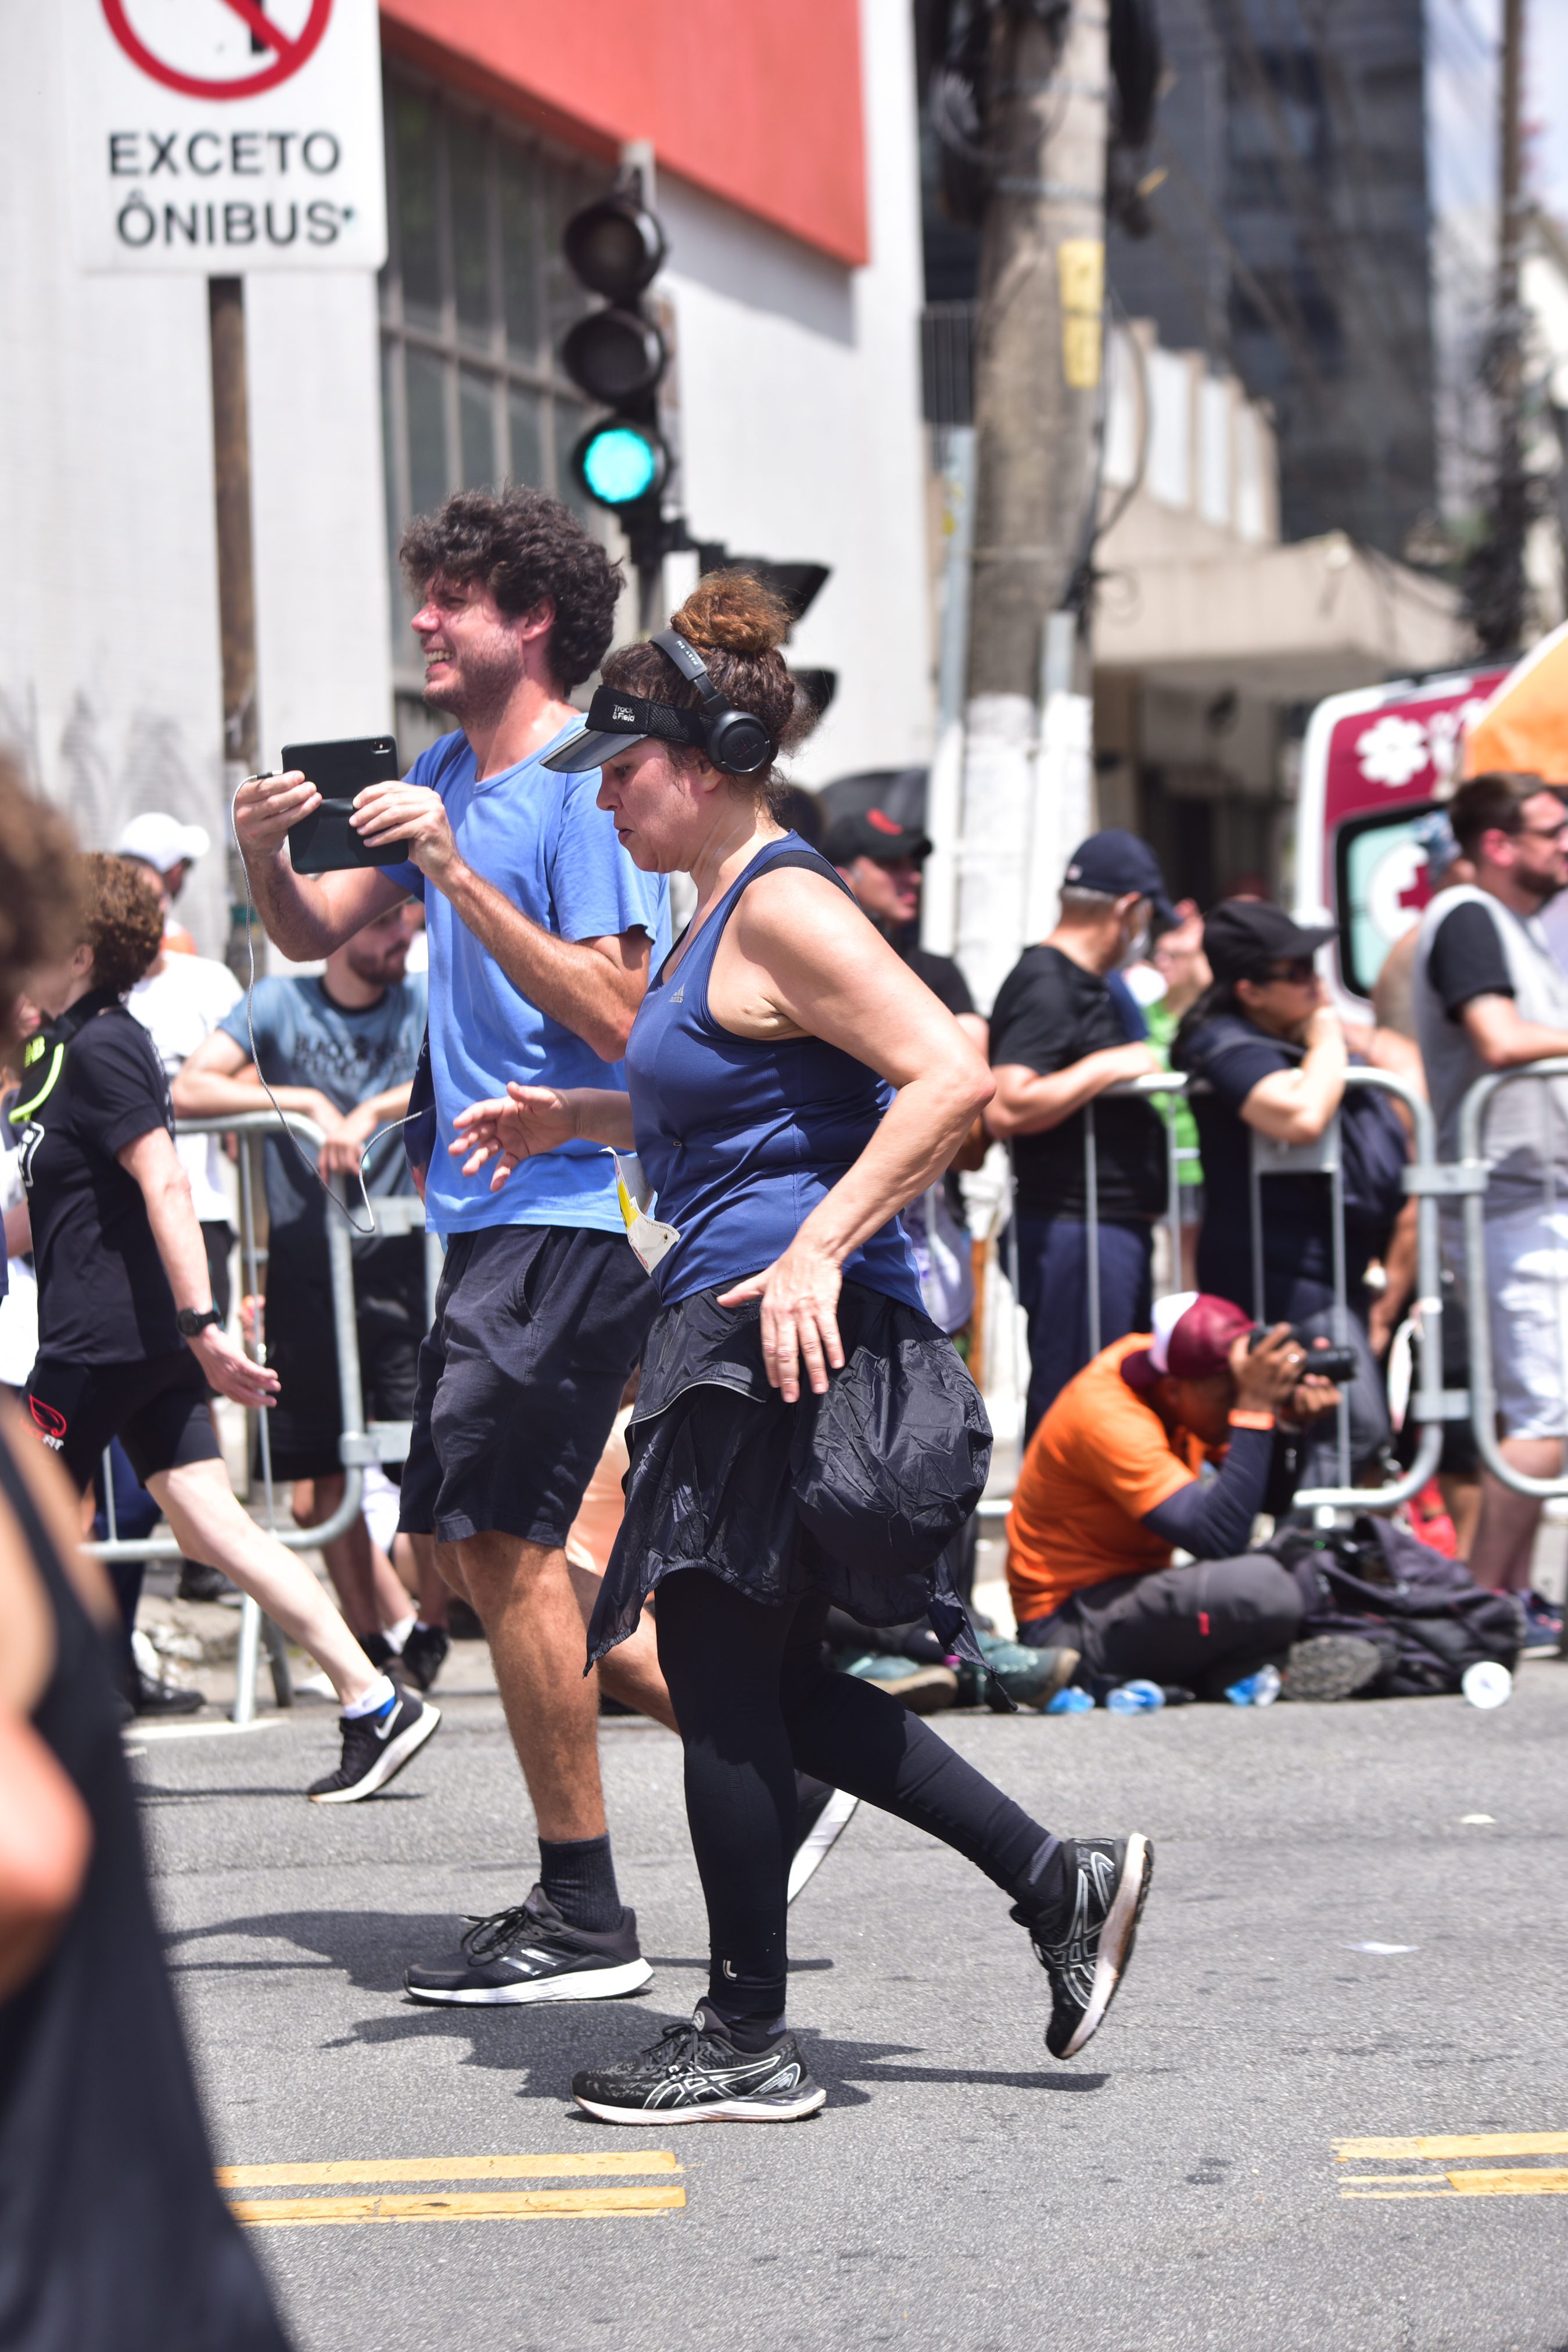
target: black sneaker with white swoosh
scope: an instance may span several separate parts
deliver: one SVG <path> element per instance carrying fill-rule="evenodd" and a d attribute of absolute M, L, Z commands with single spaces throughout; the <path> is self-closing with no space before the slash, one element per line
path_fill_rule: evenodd
<path fill-rule="evenodd" d="M 612 1998 L 639 1991 L 652 1980 L 653 1970 L 640 1954 L 634 1912 L 624 1908 L 617 1929 L 594 1933 L 570 1927 L 537 1885 L 523 1904 L 473 1922 L 462 1937 L 458 1950 L 427 1966 L 411 1965 L 405 1972 L 404 1988 L 414 2000 L 439 2004 L 491 2005 Z"/>
<path fill-rule="evenodd" d="M 692 2019 L 667 2025 L 657 2042 L 632 2058 L 574 2074 L 570 2087 L 579 2105 L 601 2121 L 625 2125 L 675 2124 L 702 2120 L 770 2121 L 798 2120 L 823 2106 L 827 2092 L 813 2081 L 794 2036 L 785 2032 L 759 2053 L 738 2051 L 706 2005 L 700 2003 Z"/>
<path fill-rule="evenodd" d="M 395 1702 L 380 1715 L 341 1717 L 342 1750 L 339 1769 L 311 1785 L 307 1793 L 317 1803 L 349 1803 L 363 1800 L 389 1783 L 435 1732 L 441 1719 L 439 1709 L 394 1684 Z"/>
<path fill-rule="evenodd" d="M 1086 2044 L 1101 2024 L 1129 1962 L 1152 1875 L 1153 1850 L 1147 1838 L 1136 1833 L 1124 1840 L 1083 1839 L 1067 1841 L 1071 1908 L 1066 1917 L 1043 1918 L 1024 1905 L 1014 1906 L 1010 1916 L 1029 1927 L 1038 1959 L 1047 1972 L 1052 1992 L 1052 2013 L 1045 2036 L 1049 2052 L 1057 2058 L 1074 2057 Z"/>

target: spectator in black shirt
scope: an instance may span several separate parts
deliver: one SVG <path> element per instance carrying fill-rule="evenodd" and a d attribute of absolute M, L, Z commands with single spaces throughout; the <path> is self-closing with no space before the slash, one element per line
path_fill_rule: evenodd
<path fill-rule="evenodd" d="M 1384 1255 L 1403 1202 L 1403 1171 L 1409 1156 L 1405 1131 L 1385 1096 L 1344 1089 L 1348 1054 L 1339 1018 L 1324 999 L 1313 960 L 1317 950 L 1334 936 L 1333 926 L 1303 927 L 1267 902 L 1231 900 L 1205 919 L 1204 949 L 1215 979 L 1183 1017 L 1172 1052 L 1173 1066 L 1207 1082 L 1193 1098 L 1207 1189 L 1197 1264 L 1199 1285 L 1269 1323 L 1284 1320 L 1304 1334 L 1351 1344 L 1363 1360 L 1363 1371 L 1346 1386 L 1353 1460 L 1363 1464 L 1388 1441 L 1387 1408 L 1365 1330 L 1371 1298 L 1361 1277 L 1369 1261 Z M 1343 1334 L 1334 1329 L 1334 1241 L 1330 1176 L 1317 1171 L 1267 1175 L 1260 1180 L 1262 1297 L 1256 1297 L 1250 1177 L 1252 1133 L 1291 1146 L 1315 1143 L 1343 1107 L 1341 1148 L 1348 1316 Z M 1333 1441 L 1325 1434 L 1298 1467 L 1301 1484 L 1333 1482 Z"/>
<path fill-rule="evenodd" d="M 1152 914 L 1173 915 L 1159 866 L 1148 846 L 1118 827 L 1092 835 L 1077 849 L 1066 870 L 1058 926 L 1042 943 L 1027 950 L 998 992 L 990 1017 L 990 1051 L 998 1091 L 985 1116 L 988 1131 L 1012 1144 L 1016 1183 L 1015 1219 L 1019 1295 L 1029 1320 L 1030 1366 L 1023 1438 L 1092 1352 L 1088 1318 L 1084 1108 L 1114 1084 L 1160 1068 L 1150 1045 L 1127 1039 L 1127 1000 L 1113 997 L 1106 975 L 1145 952 Z M 1100 1347 L 1150 1325 L 1153 1224 L 1167 1201 L 1167 1160 L 1164 1123 L 1151 1103 L 1124 1097 L 1099 1104 L 1094 1115 L 1099 1232 Z"/>
<path fill-rule="evenodd" d="M 342 1764 L 308 1792 L 319 1801 L 352 1802 L 387 1782 L 435 1730 L 439 1713 L 377 1672 L 301 1561 L 251 1521 L 232 1494 L 206 1406 L 208 1388 L 253 1408 L 271 1404 L 278 1377 L 251 1363 L 225 1334 L 213 1307 L 206 1252 L 185 1172 L 175 1153 L 167 1080 L 153 1042 L 121 1001 L 161 950 L 163 916 L 158 897 L 138 867 L 123 858 L 83 857 L 78 942 L 68 958 L 35 972 L 29 992 L 49 1018 L 25 1050 L 22 1097 L 9 1117 L 24 1129 L 21 1147 L 38 1280 L 39 1348 L 24 1402 L 36 1433 L 83 1489 L 110 1438 L 117 1436 L 188 1556 L 219 1566 L 323 1666 L 344 1706 Z"/>

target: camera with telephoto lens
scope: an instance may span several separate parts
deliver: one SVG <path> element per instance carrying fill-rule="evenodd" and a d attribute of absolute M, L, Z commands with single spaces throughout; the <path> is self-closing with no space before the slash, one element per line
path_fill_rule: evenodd
<path fill-rule="evenodd" d="M 1307 1336 L 1292 1328 L 1289 1336 L 1301 1348 L 1307 1360 L 1301 1374 L 1325 1378 L 1335 1382 L 1350 1381 L 1355 1378 L 1360 1369 L 1360 1360 L 1355 1350 L 1348 1346 L 1317 1345 Z M 1249 1344 L 1249 1353 L 1253 1352 L 1270 1335 L 1269 1326 L 1254 1325 Z"/>

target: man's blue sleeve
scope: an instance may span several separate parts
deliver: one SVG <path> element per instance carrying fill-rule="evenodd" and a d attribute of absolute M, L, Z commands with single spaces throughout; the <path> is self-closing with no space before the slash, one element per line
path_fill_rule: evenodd
<path fill-rule="evenodd" d="M 254 1057 L 263 1076 L 273 1085 L 288 1083 L 287 1072 L 292 1057 L 294 1029 L 289 1017 L 288 982 L 278 975 L 260 980 L 217 1025 L 220 1032 L 233 1040 L 249 1060 Z"/>
<path fill-rule="evenodd" d="M 558 833 L 550 856 L 549 879 L 561 938 L 571 940 L 615 935 L 640 927 L 654 939 L 666 888 L 661 877 L 641 874 L 617 842 L 611 814 L 596 807 L 599 771 L 567 778 Z"/>
<path fill-rule="evenodd" d="M 1216 1478 L 1206 1483 L 1195 1479 L 1143 1516 L 1143 1523 L 1162 1540 L 1188 1551 L 1197 1559 L 1232 1558 L 1241 1554 L 1266 1492 L 1274 1441 L 1273 1430 L 1232 1428 L 1226 1458 Z"/>

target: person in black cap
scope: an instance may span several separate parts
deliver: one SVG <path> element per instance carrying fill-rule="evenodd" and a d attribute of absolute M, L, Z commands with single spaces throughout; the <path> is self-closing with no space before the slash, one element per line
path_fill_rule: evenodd
<path fill-rule="evenodd" d="M 819 847 L 849 885 L 863 912 L 874 921 L 904 962 L 935 992 L 982 1050 L 986 1049 L 987 1025 L 976 1010 L 968 986 L 956 961 L 919 946 L 915 929 L 920 912 L 923 865 L 933 845 L 919 828 L 903 825 L 881 809 L 876 807 L 835 820 L 824 833 Z"/>
<path fill-rule="evenodd" d="M 1146 845 L 1113 827 L 1082 842 L 1066 868 L 1058 925 L 1043 942 L 1026 950 L 998 992 L 991 1015 L 990 1051 L 997 1092 L 985 1116 L 988 1130 L 1013 1145 L 1018 1287 L 1028 1318 L 1031 1367 L 1023 1434 L 1025 1441 L 1061 1389 L 1094 1353 L 1088 1319 L 1084 1108 L 1113 1084 L 1159 1068 L 1130 996 L 1113 994 L 1107 977 L 1145 953 L 1153 915 L 1173 919 L 1159 866 Z M 1153 1223 L 1166 1204 L 1167 1182 L 1165 1129 L 1152 1104 L 1123 1097 L 1099 1105 L 1096 1117 L 1100 1347 L 1150 1324 Z"/>
<path fill-rule="evenodd" d="M 1388 1439 L 1387 1410 L 1364 1329 L 1371 1299 L 1361 1276 L 1370 1260 L 1382 1255 L 1403 1202 L 1402 1172 L 1408 1155 L 1404 1129 L 1385 1095 L 1344 1087 L 1348 1048 L 1338 1016 L 1324 997 L 1313 959 L 1334 934 L 1333 926 L 1302 927 L 1273 904 L 1232 900 L 1217 908 L 1205 919 L 1204 946 L 1214 981 L 1183 1018 L 1172 1051 L 1173 1065 L 1206 1080 L 1207 1090 L 1193 1097 L 1207 1189 L 1197 1260 L 1199 1286 L 1241 1306 L 1261 1321 L 1287 1320 L 1301 1333 L 1351 1344 L 1364 1359 L 1364 1371 L 1347 1386 L 1353 1459 L 1364 1462 Z M 1330 1177 L 1313 1172 L 1262 1179 L 1262 1296 L 1256 1296 L 1251 1208 L 1250 1132 L 1294 1146 L 1320 1139 L 1341 1107 L 1348 1318 L 1343 1334 L 1334 1331 L 1333 1236 Z M 1300 1483 L 1334 1482 L 1331 1437 L 1324 1434 L 1321 1464 L 1298 1464 Z"/>

